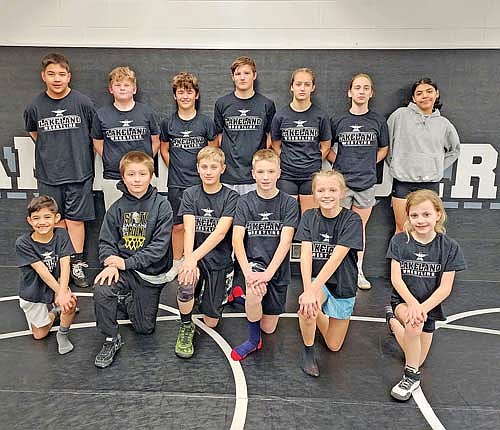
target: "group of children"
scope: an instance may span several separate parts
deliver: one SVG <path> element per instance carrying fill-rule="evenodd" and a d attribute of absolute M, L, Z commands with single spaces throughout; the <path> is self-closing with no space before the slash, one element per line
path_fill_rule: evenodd
<path fill-rule="evenodd" d="M 362 271 L 366 224 L 375 203 L 376 164 L 388 155 L 394 179 L 393 202 L 397 233 L 391 240 L 387 257 L 391 259 L 391 279 L 394 290 L 385 318 L 406 356 L 405 376 L 390 392 L 398 400 L 407 400 L 419 384 L 419 368 L 428 353 L 436 320 L 444 319 L 440 304 L 451 291 L 455 272 L 466 267 L 459 246 L 444 234 L 445 211 L 435 191 L 444 169 L 458 157 L 459 142 L 455 127 L 435 109 L 440 97 L 436 85 L 428 78 L 414 84 L 410 106 L 396 110 L 387 121 L 367 107 L 375 89 L 370 76 L 361 73 L 352 78 L 348 92 L 352 104 L 347 114 L 331 119 L 310 99 L 316 85 L 313 71 L 304 67 L 293 72 L 290 84 L 292 103 L 277 112 L 273 102 L 253 90 L 257 72 L 252 58 L 238 57 L 230 68 L 235 90 L 217 101 L 213 120 L 197 111 L 199 88 L 196 76 L 184 72 L 174 76 L 172 87 L 178 110 L 157 127 L 152 110 L 133 99 L 137 88 L 134 71 L 120 66 L 109 74 L 109 90 L 115 101 L 95 111 L 89 99 L 70 88 L 69 60 L 59 54 L 48 54 L 42 61 L 42 76 L 47 88 L 25 109 L 25 127 L 35 141 L 35 168 L 41 195 L 30 202 L 27 219 L 33 230 L 15 243 L 21 272 L 20 301 L 35 338 L 44 338 L 59 317 L 57 340 L 61 355 L 74 349 L 67 336 L 76 308 L 76 297 L 69 288 L 70 276 L 77 287 L 89 286 L 83 270 L 84 221 L 93 219 L 92 178 L 92 146 L 103 159 L 106 212 L 99 237 L 99 259 L 103 268 L 94 281 L 94 298 L 97 327 L 106 339 L 95 359 L 96 367 L 109 367 L 122 344 L 116 320 L 128 316 L 136 332 L 148 335 L 154 331 L 161 290 L 177 276 L 177 299 L 181 322 L 174 353 L 185 359 L 194 356 L 192 312 L 196 299 L 205 324 L 216 328 L 226 302 L 244 303 L 248 324 L 248 338 L 230 352 L 233 360 L 241 360 L 262 347 L 261 332 L 273 333 L 284 310 L 290 277 L 289 250 L 294 239 L 301 242 L 300 266 L 304 291 L 299 298 L 299 320 L 304 346 L 301 368 L 310 376 L 320 376 L 313 343 L 317 326 L 330 350 L 339 351 L 344 341 L 354 307 L 357 288 L 371 288 Z M 153 157 L 159 152 L 169 168 L 168 200 L 155 189 Z M 333 163 L 333 169 L 320 170 L 325 159 Z"/>

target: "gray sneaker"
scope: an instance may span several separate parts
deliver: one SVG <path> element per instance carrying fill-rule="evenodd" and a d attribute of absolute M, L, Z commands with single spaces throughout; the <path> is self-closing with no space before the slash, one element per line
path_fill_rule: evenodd
<path fill-rule="evenodd" d="M 102 347 L 100 351 L 97 355 L 95 359 L 95 366 L 101 368 L 109 367 L 112 363 L 116 354 L 123 344 L 122 342 L 121 335 L 117 333 L 117 337 L 115 339 L 111 338 L 107 338 Z"/>
<path fill-rule="evenodd" d="M 416 371 L 408 366 L 405 366 L 403 378 L 392 388 L 391 392 L 391 396 L 397 400 L 402 401 L 408 401 L 414 391 L 419 388 L 420 384 L 420 379 L 421 375 L 420 371 Z"/>
<path fill-rule="evenodd" d="M 361 269 L 358 273 L 358 288 L 362 290 L 367 290 L 371 289 L 371 284 L 366 278 L 362 270 Z"/>

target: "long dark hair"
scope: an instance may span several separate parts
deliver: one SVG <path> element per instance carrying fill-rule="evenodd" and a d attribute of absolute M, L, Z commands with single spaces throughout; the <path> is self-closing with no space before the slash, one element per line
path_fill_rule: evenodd
<path fill-rule="evenodd" d="M 427 84 L 432 86 L 437 91 L 439 90 L 437 85 L 431 78 L 427 77 L 417 80 L 412 86 L 411 92 L 412 98 L 414 95 L 417 87 L 422 84 Z M 437 109 L 441 109 L 443 105 L 440 99 L 440 94 L 435 101 L 433 108 L 433 111 Z"/>

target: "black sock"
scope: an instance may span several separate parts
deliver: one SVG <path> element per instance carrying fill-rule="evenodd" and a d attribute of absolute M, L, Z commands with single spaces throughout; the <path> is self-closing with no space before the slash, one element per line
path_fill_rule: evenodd
<path fill-rule="evenodd" d="M 72 255 L 71 256 L 70 258 L 71 262 L 74 262 L 83 260 L 83 252 L 81 253 L 76 253 Z"/>
<path fill-rule="evenodd" d="M 188 324 L 192 322 L 192 311 L 187 314 L 184 314 L 180 313 L 181 322 L 184 324 Z"/>
<path fill-rule="evenodd" d="M 59 332 L 62 334 L 67 335 L 69 332 L 69 327 L 63 327 L 61 324 L 59 327 Z"/>
<path fill-rule="evenodd" d="M 315 350 L 314 344 L 310 346 L 308 346 L 304 345 L 304 349 L 306 356 L 306 357 L 310 358 L 314 358 L 314 354 Z"/>

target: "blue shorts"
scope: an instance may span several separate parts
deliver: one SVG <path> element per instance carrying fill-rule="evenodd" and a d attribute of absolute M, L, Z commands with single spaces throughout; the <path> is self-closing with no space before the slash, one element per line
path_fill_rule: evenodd
<path fill-rule="evenodd" d="M 323 285 L 322 290 L 326 297 L 326 299 L 322 306 L 322 310 L 325 315 L 329 317 L 342 320 L 349 319 L 353 312 L 354 307 L 355 303 L 355 297 L 349 298 L 337 298 L 333 296 L 325 285 Z"/>

